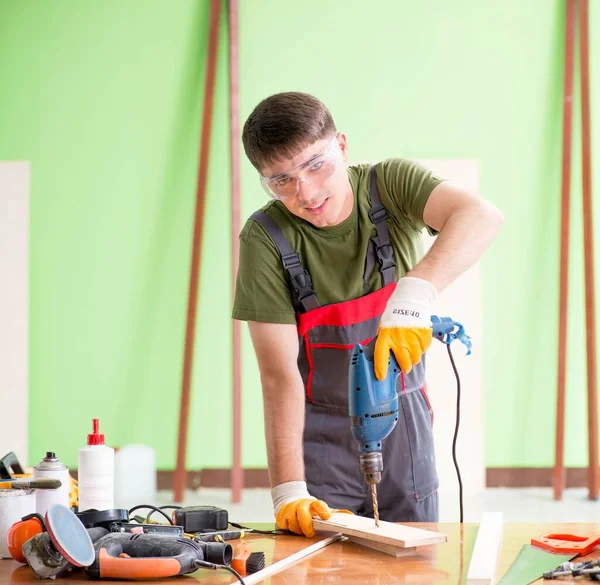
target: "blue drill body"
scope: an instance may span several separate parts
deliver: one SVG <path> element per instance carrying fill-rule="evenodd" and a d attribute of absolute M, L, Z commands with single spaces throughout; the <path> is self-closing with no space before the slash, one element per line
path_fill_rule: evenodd
<path fill-rule="evenodd" d="M 386 379 L 380 381 L 375 377 L 373 360 L 368 358 L 363 346 L 355 344 L 351 356 L 349 370 L 349 411 L 352 433 L 359 446 L 359 459 L 366 483 L 375 484 L 380 482 L 383 468 L 382 453 L 382 442 L 393 430 L 398 420 L 398 408 L 397 379 L 400 374 L 400 369 L 392 352 L 390 352 L 390 360 Z M 433 337 L 449 345 L 456 338 L 466 345 L 470 354 L 471 343 L 462 326 L 447 317 L 432 316 Z"/>

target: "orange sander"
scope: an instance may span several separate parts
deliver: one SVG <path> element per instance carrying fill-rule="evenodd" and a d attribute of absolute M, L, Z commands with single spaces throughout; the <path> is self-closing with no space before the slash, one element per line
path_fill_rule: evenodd
<path fill-rule="evenodd" d="M 95 528 L 87 530 L 75 515 L 66 507 L 59 504 L 54 504 L 48 510 L 43 523 L 39 524 L 43 530 L 45 524 L 46 531 L 35 535 L 22 544 L 22 555 L 38 578 L 51 578 L 71 572 L 76 568 L 89 566 L 94 560 L 95 554 L 92 540 L 98 540 L 109 532 L 103 528 Z M 26 528 L 19 528 L 18 532 L 27 533 Z"/>

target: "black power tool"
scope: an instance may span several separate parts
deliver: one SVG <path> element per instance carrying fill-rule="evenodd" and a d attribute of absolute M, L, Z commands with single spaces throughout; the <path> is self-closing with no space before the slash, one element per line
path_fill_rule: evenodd
<path fill-rule="evenodd" d="M 94 544 L 95 559 L 86 572 L 93 578 L 128 579 L 152 579 L 180 575 L 195 572 L 203 562 L 218 565 L 229 565 L 233 557 L 233 550 L 230 544 L 216 542 L 212 543 L 196 542 L 188 539 L 156 534 L 109 533 Z"/>

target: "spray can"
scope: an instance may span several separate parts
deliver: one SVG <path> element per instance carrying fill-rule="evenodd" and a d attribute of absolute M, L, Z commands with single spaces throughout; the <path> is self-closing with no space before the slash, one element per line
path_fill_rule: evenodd
<path fill-rule="evenodd" d="M 82 512 L 91 509 L 102 511 L 114 508 L 114 450 L 104 444 L 104 435 L 99 432 L 99 419 L 93 419 L 93 433 L 88 434 L 87 445 L 78 451 L 78 474 L 79 502 L 78 511 Z"/>
<path fill-rule="evenodd" d="M 68 468 L 56 456 L 54 452 L 47 452 L 45 457 L 38 465 L 34 467 L 34 478 L 55 478 L 61 480 L 61 487 L 54 490 L 41 489 L 36 491 L 36 512 L 44 517 L 50 505 L 57 503 L 69 508 L 70 506 L 70 477 Z"/>

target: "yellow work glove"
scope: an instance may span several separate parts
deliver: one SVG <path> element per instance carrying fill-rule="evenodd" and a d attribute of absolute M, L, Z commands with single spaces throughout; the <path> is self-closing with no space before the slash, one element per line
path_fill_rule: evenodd
<path fill-rule="evenodd" d="M 432 340 L 431 307 L 437 295 L 437 291 L 433 284 L 420 278 L 410 277 L 403 277 L 398 282 L 394 291 L 388 301 L 380 321 L 374 353 L 374 368 L 376 377 L 379 381 L 386 378 L 391 349 L 400 368 L 404 374 L 408 374 L 419 361 L 430 345 Z"/>
<path fill-rule="evenodd" d="M 353 513 L 347 510 L 332 509 L 323 501 L 309 495 L 305 481 L 294 481 L 278 485 L 271 490 L 275 512 L 276 524 L 279 529 L 286 530 L 309 537 L 316 536 L 313 524 L 313 517 L 317 516 L 323 520 L 328 520 L 333 513 Z"/>
<path fill-rule="evenodd" d="M 315 534 L 313 523 L 313 516 L 317 515 L 323 520 L 327 520 L 331 517 L 332 511 L 326 503 L 320 500 L 306 498 L 292 501 L 284 504 L 276 515 L 276 523 L 277 527 L 284 530 L 288 530 L 297 534 L 302 534 L 307 537 L 313 537 Z"/>

